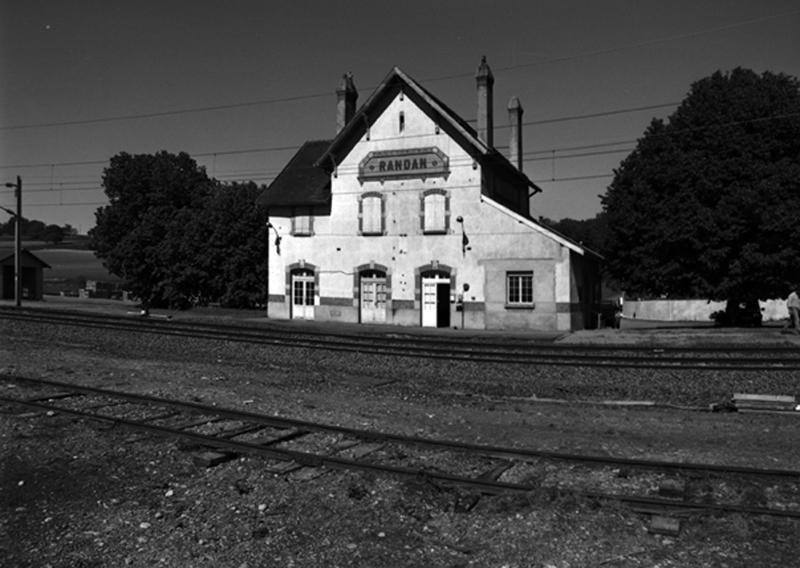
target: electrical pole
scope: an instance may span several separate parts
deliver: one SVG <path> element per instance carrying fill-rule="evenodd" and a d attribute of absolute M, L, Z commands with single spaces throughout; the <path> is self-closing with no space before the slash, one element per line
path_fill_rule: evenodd
<path fill-rule="evenodd" d="M 21 307 L 21 233 L 22 211 L 22 181 L 19 175 L 16 179 L 16 184 L 6 183 L 5 186 L 11 188 L 15 188 L 16 206 L 16 213 L 12 213 L 15 217 L 15 273 L 14 277 L 15 295 L 15 306 Z"/>

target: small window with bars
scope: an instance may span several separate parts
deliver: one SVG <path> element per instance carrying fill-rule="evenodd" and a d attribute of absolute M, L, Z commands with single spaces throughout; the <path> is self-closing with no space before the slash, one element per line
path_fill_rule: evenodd
<path fill-rule="evenodd" d="M 530 308 L 534 306 L 533 295 L 533 271 L 526 271 L 524 272 L 508 272 L 506 276 L 506 303 L 507 307 L 521 307 Z"/>

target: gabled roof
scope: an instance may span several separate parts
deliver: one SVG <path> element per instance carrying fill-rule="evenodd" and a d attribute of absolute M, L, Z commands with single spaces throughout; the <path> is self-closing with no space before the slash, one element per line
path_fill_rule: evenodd
<path fill-rule="evenodd" d="M 330 145 L 331 140 L 320 140 L 305 142 L 280 173 L 269 186 L 256 200 L 256 204 L 268 207 L 318 205 L 324 205 L 330 201 L 330 173 L 321 168 L 315 167 L 315 163 Z"/>
<path fill-rule="evenodd" d="M 547 226 L 541 224 L 532 219 L 519 214 L 486 196 L 482 196 L 481 200 L 512 217 L 520 223 L 544 235 L 575 252 L 578 254 L 599 260 L 605 260 L 602 255 L 580 244 Z"/>
<path fill-rule="evenodd" d="M 0 264 L 4 263 L 10 259 L 13 261 L 15 255 L 15 251 L 14 247 L 0 246 Z M 51 268 L 51 266 L 28 250 L 26 249 L 21 249 L 21 256 L 30 260 L 44 268 Z"/>
<path fill-rule="evenodd" d="M 317 160 L 315 165 L 331 172 L 342 160 L 362 137 L 373 120 L 380 116 L 400 90 L 424 111 L 449 135 L 457 141 L 472 157 L 489 170 L 501 170 L 505 177 L 516 180 L 540 191 L 526 176 L 510 163 L 506 157 L 480 139 L 475 130 L 453 111 L 399 68 L 394 67 L 356 114 L 339 133 L 327 149 Z"/>

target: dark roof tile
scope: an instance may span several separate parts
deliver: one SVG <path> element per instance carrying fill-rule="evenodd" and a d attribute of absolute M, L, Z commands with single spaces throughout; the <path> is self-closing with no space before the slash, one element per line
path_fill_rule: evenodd
<path fill-rule="evenodd" d="M 15 249 L 13 245 L 12 246 L 0 245 L 0 263 L 5 263 L 13 260 L 15 255 Z M 21 252 L 22 257 L 26 257 L 44 268 L 51 268 L 50 265 L 27 249 L 23 248 L 22 247 Z"/>
<path fill-rule="evenodd" d="M 322 205 L 328 203 L 330 199 L 330 174 L 321 168 L 314 166 L 315 161 L 322 156 L 331 144 L 331 140 L 318 140 L 304 143 L 286 166 L 263 193 L 257 198 L 256 204 L 268 207 L 273 207 L 307 205 Z"/>

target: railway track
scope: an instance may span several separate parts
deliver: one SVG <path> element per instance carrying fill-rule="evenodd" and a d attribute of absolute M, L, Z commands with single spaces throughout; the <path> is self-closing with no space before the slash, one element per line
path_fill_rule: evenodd
<path fill-rule="evenodd" d="M 800 519 L 800 471 L 583 455 L 456 442 L 357 429 L 200 404 L 55 381 L 0 374 L 0 404 L 13 408 L 33 409 L 38 417 L 65 415 L 172 438 L 225 452 L 255 454 L 276 463 L 274 471 L 286 473 L 300 468 L 367 471 L 386 475 L 420 478 L 437 484 L 467 488 L 479 494 L 546 492 L 551 495 L 570 495 L 592 500 L 618 502 L 647 513 L 707 512 L 764 515 Z M 615 492 L 603 489 L 611 475 Z M 653 486 L 660 486 L 654 496 Z M 627 490 L 619 493 L 620 484 Z"/>
<path fill-rule="evenodd" d="M 735 351 L 723 346 L 665 347 L 640 346 L 572 345 L 505 339 L 498 341 L 487 338 L 476 339 L 405 335 L 401 332 L 386 333 L 336 334 L 292 329 L 267 322 L 251 326 L 214 324 L 191 321 L 163 320 L 135 317 L 111 316 L 75 312 L 24 308 L 0 308 L 0 319 L 89 328 L 112 330 L 295 348 L 308 348 L 347 352 L 507 364 L 655 369 L 760 371 L 800 371 L 800 351 L 791 346 L 737 346 Z"/>

